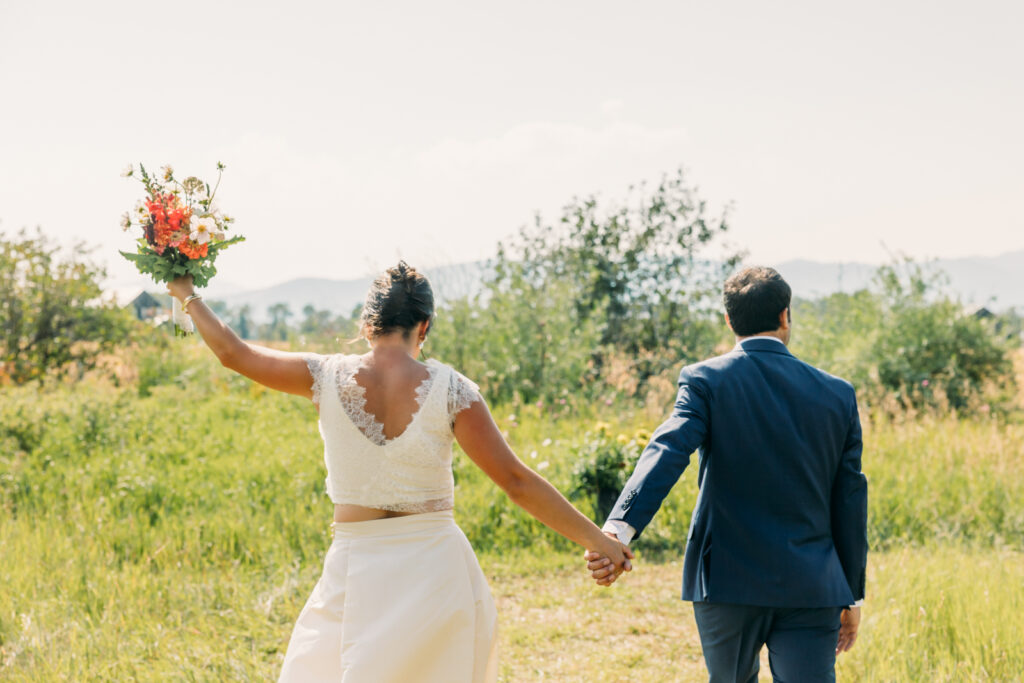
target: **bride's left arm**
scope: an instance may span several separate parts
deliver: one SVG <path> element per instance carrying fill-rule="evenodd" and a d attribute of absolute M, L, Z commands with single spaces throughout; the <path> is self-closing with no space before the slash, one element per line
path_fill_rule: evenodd
<path fill-rule="evenodd" d="M 188 303 L 188 312 L 203 340 L 215 354 L 223 366 L 272 389 L 311 398 L 312 394 L 312 377 L 306 361 L 306 354 L 281 351 L 248 343 L 240 338 L 199 298 Z M 173 280 L 168 286 L 170 293 L 182 302 L 194 293 L 191 275 Z"/>
<path fill-rule="evenodd" d="M 454 429 L 455 437 L 463 451 L 499 486 L 503 489 L 512 501 L 550 528 L 587 549 L 598 552 L 611 560 L 619 571 L 632 569 L 629 560 L 633 556 L 627 547 L 605 535 L 594 523 L 581 513 L 553 486 L 519 459 L 511 449 L 495 423 L 484 401 L 477 401 L 457 414 Z"/>

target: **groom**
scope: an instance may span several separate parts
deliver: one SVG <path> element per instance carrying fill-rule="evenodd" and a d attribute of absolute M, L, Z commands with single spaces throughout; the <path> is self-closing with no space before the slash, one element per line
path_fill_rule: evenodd
<path fill-rule="evenodd" d="M 865 589 L 867 484 L 861 469 L 861 431 L 854 390 L 850 384 L 798 360 L 786 349 L 790 336 L 790 287 L 773 268 L 750 267 L 728 279 L 724 288 L 726 319 L 738 341 L 730 353 L 682 369 L 673 414 L 656 430 L 610 515 L 604 531 L 627 543 L 641 534 L 689 463 L 691 454 L 699 448 L 698 495 L 687 539 L 681 596 L 692 603 L 711 682 L 757 682 L 760 648 L 767 643 L 773 678 L 777 681 L 834 681 L 835 656 L 855 643 Z M 586 556 L 593 577 L 606 586 L 618 577 L 605 559 L 589 551 Z"/>

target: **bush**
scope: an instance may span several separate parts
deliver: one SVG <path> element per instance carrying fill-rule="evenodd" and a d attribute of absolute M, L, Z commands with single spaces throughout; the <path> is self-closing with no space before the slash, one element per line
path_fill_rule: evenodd
<path fill-rule="evenodd" d="M 962 305 L 945 291 L 943 276 L 911 261 L 878 268 L 873 289 L 849 294 L 839 293 L 814 301 L 794 301 L 794 352 L 808 362 L 850 380 L 868 401 L 883 402 L 898 408 L 970 411 L 1001 403 L 1012 396 L 1015 384 L 1010 354 L 1012 338 L 993 323 L 967 313 Z"/>
<path fill-rule="evenodd" d="M 595 434 L 587 433 L 584 438 L 573 450 L 574 461 L 570 497 L 576 499 L 587 497 L 593 501 L 596 521 L 599 525 L 608 517 L 618 497 L 650 437 L 650 433 L 639 429 L 632 437 L 621 433 L 613 438 L 606 423 L 598 422 Z"/>
<path fill-rule="evenodd" d="M 102 301 L 99 283 L 105 276 L 104 269 L 85 260 L 88 250 L 81 244 L 74 245 L 69 258 L 61 258 L 59 249 L 39 231 L 34 237 L 23 231 L 10 239 L 0 232 L 0 383 L 7 380 L 20 384 L 52 374 L 74 373 L 80 376 L 95 366 L 100 355 L 126 340 L 137 326 L 130 314 L 109 301 Z"/>
<path fill-rule="evenodd" d="M 971 410 L 972 404 L 993 392 L 1013 388 L 1012 363 L 1006 341 L 986 322 L 965 312 L 962 306 L 941 291 L 939 275 L 930 276 L 919 266 L 907 263 L 903 274 L 894 266 L 880 268 L 876 278 L 882 289 L 882 321 L 870 352 L 869 361 L 876 369 L 880 386 L 904 402 L 917 407 L 947 405 L 958 411 Z"/>

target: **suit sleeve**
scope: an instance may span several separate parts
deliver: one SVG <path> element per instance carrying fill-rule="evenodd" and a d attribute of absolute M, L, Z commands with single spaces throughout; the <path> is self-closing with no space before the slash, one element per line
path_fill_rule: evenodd
<path fill-rule="evenodd" d="M 672 415 L 655 431 L 619 497 L 608 519 L 624 521 L 636 530 L 635 537 L 639 537 L 687 466 L 694 451 L 703 444 L 709 429 L 709 399 L 706 381 L 687 367 L 680 374 L 678 392 Z"/>
<path fill-rule="evenodd" d="M 862 600 L 865 595 L 865 577 L 868 547 L 867 534 L 867 480 L 861 470 L 862 450 L 861 427 L 856 402 L 854 397 L 851 422 L 849 426 L 839 467 L 833 484 L 831 503 L 831 523 L 834 545 L 855 600 Z"/>

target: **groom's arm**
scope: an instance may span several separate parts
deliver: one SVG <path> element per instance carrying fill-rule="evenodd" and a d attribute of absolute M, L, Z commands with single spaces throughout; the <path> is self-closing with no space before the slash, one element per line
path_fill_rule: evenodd
<path fill-rule="evenodd" d="M 625 529 L 618 537 L 625 542 L 639 536 L 658 510 L 664 499 L 687 467 L 692 453 L 704 442 L 709 430 L 709 392 L 706 380 L 698 367 L 687 367 L 680 372 L 678 393 L 672 415 L 656 430 L 619 497 L 605 527 L 606 531 L 616 527 L 616 532 Z"/>
<path fill-rule="evenodd" d="M 833 484 L 831 506 L 833 542 L 855 600 L 862 601 L 865 595 L 865 578 L 868 547 L 867 534 L 867 480 L 861 470 L 862 450 L 862 436 L 859 415 L 854 396 L 850 422 L 839 467 Z"/>

